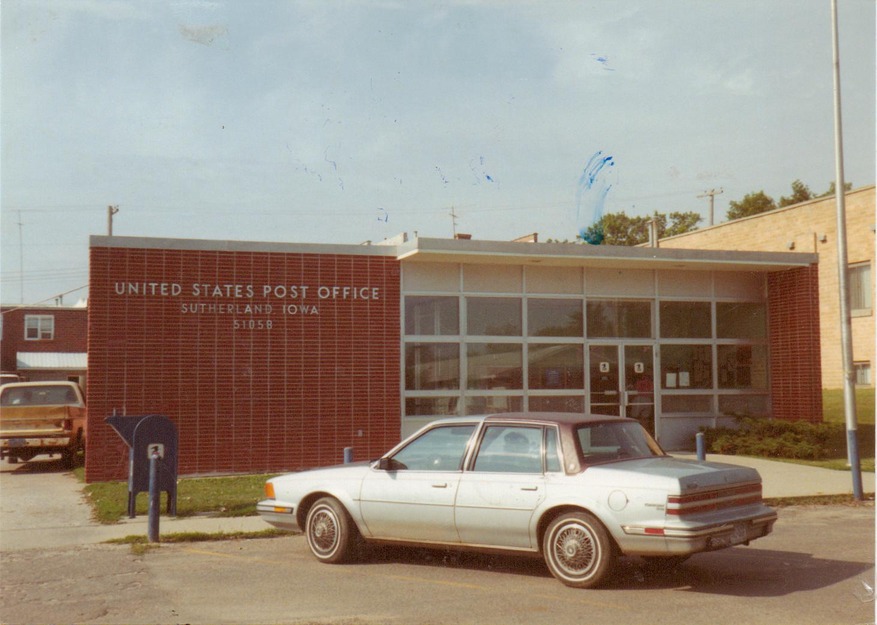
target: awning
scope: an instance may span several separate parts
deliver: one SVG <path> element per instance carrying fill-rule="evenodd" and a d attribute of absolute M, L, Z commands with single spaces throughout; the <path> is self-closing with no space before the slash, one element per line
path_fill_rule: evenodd
<path fill-rule="evenodd" d="M 71 352 L 17 352 L 17 370 L 87 370 L 87 353 Z"/>

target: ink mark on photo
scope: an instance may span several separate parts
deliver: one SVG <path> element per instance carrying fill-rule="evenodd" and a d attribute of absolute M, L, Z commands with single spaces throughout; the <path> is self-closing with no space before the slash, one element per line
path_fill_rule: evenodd
<path fill-rule="evenodd" d="M 609 66 L 609 58 L 603 55 L 599 55 L 592 53 L 590 56 L 597 62 L 601 65 L 604 70 L 609 71 L 615 71 L 615 69 Z"/>
<path fill-rule="evenodd" d="M 579 178 L 576 193 L 576 222 L 579 228 L 579 238 L 592 245 L 599 245 L 604 239 L 603 231 L 599 225 L 602 220 L 606 198 L 613 185 L 607 179 L 608 168 L 612 168 L 616 165 L 612 155 L 604 155 L 603 151 L 598 151 L 591 157 Z"/>
<path fill-rule="evenodd" d="M 484 181 L 492 183 L 496 183 L 494 177 L 486 171 L 485 164 L 485 160 L 484 156 L 480 156 L 477 160 L 475 159 L 470 160 L 469 167 L 475 179 L 475 184 L 479 184 Z"/>

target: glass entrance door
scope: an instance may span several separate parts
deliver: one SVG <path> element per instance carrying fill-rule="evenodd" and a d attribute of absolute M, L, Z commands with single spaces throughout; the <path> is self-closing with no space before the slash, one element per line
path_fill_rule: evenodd
<path fill-rule="evenodd" d="M 596 414 L 631 417 L 639 420 L 650 433 L 655 434 L 654 403 L 654 382 L 653 349 L 651 345 L 589 345 L 589 373 L 590 413 Z"/>
<path fill-rule="evenodd" d="M 625 407 L 624 416 L 638 420 L 650 434 L 655 435 L 655 430 L 653 348 L 649 345 L 625 345 L 624 350 L 624 369 Z"/>

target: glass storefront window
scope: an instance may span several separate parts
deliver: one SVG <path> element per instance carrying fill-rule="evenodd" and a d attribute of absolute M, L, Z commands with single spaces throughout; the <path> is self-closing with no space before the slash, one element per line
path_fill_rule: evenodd
<path fill-rule="evenodd" d="M 405 347 L 405 390 L 421 390 L 460 389 L 460 345 L 455 343 L 407 343 Z"/>
<path fill-rule="evenodd" d="M 528 299 L 528 336 L 550 336 L 583 337 L 583 308 L 581 300 L 545 299 Z"/>
<path fill-rule="evenodd" d="M 424 397 L 414 398 L 410 397 L 405 399 L 405 412 L 406 416 L 436 416 L 457 415 L 458 397 Z"/>
<path fill-rule="evenodd" d="M 674 395 L 664 394 L 661 399 L 662 411 L 665 413 L 712 413 L 712 395 Z"/>
<path fill-rule="evenodd" d="M 583 395 L 573 396 L 535 396 L 531 395 L 529 398 L 529 410 L 532 412 L 563 412 L 584 413 L 585 408 Z"/>
<path fill-rule="evenodd" d="M 579 345 L 557 344 L 530 344 L 528 355 L 529 372 L 528 377 L 529 389 L 579 389 L 584 390 L 584 369 L 583 346 Z"/>
<path fill-rule="evenodd" d="M 704 389 L 712 389 L 712 351 L 710 345 L 662 345 L 660 349 L 661 369 L 661 386 L 665 389 L 683 389 L 687 388 Z"/>
<path fill-rule="evenodd" d="M 651 303 L 647 301 L 607 300 L 588 300 L 587 305 L 587 337 L 592 338 L 648 338 L 652 337 L 651 320 Z"/>
<path fill-rule="evenodd" d="M 768 385 L 767 348 L 763 345 L 719 345 L 717 349 L 718 357 L 718 365 L 719 387 L 725 389 L 766 389 Z"/>
<path fill-rule="evenodd" d="M 467 305 L 467 331 L 468 335 L 487 336 L 522 336 L 522 303 L 520 298 L 500 298 L 469 297 L 466 299 Z"/>
<path fill-rule="evenodd" d="M 712 334 L 711 313 L 711 304 L 707 302 L 692 302 L 672 301 L 660 303 L 660 336 L 664 338 L 710 338 Z"/>
<path fill-rule="evenodd" d="M 520 396 L 504 396 L 479 395 L 465 397 L 465 416 L 473 415 L 514 412 L 521 412 L 523 408 L 523 398 Z"/>
<path fill-rule="evenodd" d="M 521 344 L 502 344 L 494 343 L 486 344 L 467 344 L 468 389 L 522 389 L 522 379 L 523 361 Z"/>
<path fill-rule="evenodd" d="M 454 297 L 408 296 L 405 300 L 405 335 L 459 335 L 459 299 Z"/>
<path fill-rule="evenodd" d="M 769 398 L 765 395 L 719 395 L 719 410 L 720 414 L 728 416 L 768 416 L 770 411 L 769 408 Z"/>
<path fill-rule="evenodd" d="M 758 339 L 766 337 L 766 307 L 763 303 L 729 302 L 718 302 L 716 306 L 716 329 L 718 338 L 741 339 Z"/>

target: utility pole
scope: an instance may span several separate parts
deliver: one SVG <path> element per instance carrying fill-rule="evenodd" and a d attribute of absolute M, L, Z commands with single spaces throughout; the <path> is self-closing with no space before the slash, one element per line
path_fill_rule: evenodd
<path fill-rule="evenodd" d="M 119 212 L 119 208 L 118 205 L 110 205 L 107 207 L 108 231 L 108 236 L 113 236 L 113 216 Z"/>
<path fill-rule="evenodd" d="M 839 56 L 837 0 L 831 0 L 833 60 L 834 113 L 836 172 L 835 192 L 836 196 L 837 228 L 837 245 L 842 357 L 842 363 L 844 376 L 844 400 L 848 458 L 852 475 L 854 500 L 860 501 L 864 498 L 857 438 L 857 422 L 855 388 L 855 373 L 853 359 L 849 285 L 848 280 L 848 264 L 845 207 L 845 182 L 844 177 L 841 108 L 840 69 Z"/>
<path fill-rule="evenodd" d="M 456 239 L 457 216 L 455 212 L 455 208 L 453 205 L 449 213 L 452 218 L 452 230 L 453 238 Z"/>
<path fill-rule="evenodd" d="M 713 189 L 706 191 L 702 194 L 697 196 L 699 198 L 710 197 L 710 205 L 709 226 L 714 225 L 714 196 L 723 193 L 723 188 Z"/>

